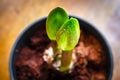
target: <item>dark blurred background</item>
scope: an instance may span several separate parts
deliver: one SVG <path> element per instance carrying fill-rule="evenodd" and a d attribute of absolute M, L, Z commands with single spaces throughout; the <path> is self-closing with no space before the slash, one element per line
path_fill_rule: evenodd
<path fill-rule="evenodd" d="M 105 37 L 110 45 L 111 48 L 113 53 L 114 61 L 114 68 L 113 79 L 111 80 L 120 80 L 120 58 L 119 60 L 120 56 L 120 0 L 0 0 L 0 80 L 9 80 L 9 58 L 11 49 L 16 39 L 20 33 L 24 30 L 27 25 L 36 20 L 45 16 L 47 16 L 50 11 L 57 6 L 60 6 L 64 8 L 69 14 L 77 16 L 89 22 L 95 26 Z"/>

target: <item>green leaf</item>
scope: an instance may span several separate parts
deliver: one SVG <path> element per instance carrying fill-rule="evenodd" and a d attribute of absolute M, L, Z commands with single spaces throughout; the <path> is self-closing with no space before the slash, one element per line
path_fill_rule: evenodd
<path fill-rule="evenodd" d="M 48 37 L 52 40 L 56 40 L 56 34 L 58 30 L 69 18 L 69 17 L 63 8 L 58 7 L 54 9 L 49 13 L 46 23 L 46 29 Z"/>
<path fill-rule="evenodd" d="M 59 48 L 65 51 L 69 51 L 73 49 L 75 47 L 79 40 L 80 34 L 80 29 L 78 20 L 74 18 L 70 18 L 67 22 L 66 21 L 58 31 L 56 35 L 56 40 L 58 45 L 58 49 Z"/>

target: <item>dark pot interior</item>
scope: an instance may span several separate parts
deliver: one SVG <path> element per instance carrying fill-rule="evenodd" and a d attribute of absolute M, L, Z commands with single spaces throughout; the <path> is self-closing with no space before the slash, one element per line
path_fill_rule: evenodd
<path fill-rule="evenodd" d="M 17 51 L 21 50 L 21 49 L 25 44 L 29 42 L 28 40 L 33 33 L 37 30 L 41 29 L 45 29 L 45 26 L 46 18 L 42 18 L 44 19 L 41 19 L 33 23 L 26 28 L 19 37 L 14 45 L 11 53 L 10 62 L 9 67 L 10 65 L 9 70 L 10 68 L 10 74 L 11 80 L 17 80 L 16 77 L 15 68 L 15 64 L 16 58 L 19 54 L 19 52 Z M 79 21 L 81 29 L 86 30 L 99 40 L 99 41 L 101 44 L 107 56 L 107 60 L 108 62 L 107 67 L 108 65 L 107 72 L 107 80 L 111 80 L 112 79 L 113 67 L 113 57 L 111 52 L 111 48 L 110 50 L 109 46 L 104 38 L 100 33 L 100 32 L 93 27 L 93 26 L 88 23 L 84 21 L 79 18 L 76 17 Z"/>

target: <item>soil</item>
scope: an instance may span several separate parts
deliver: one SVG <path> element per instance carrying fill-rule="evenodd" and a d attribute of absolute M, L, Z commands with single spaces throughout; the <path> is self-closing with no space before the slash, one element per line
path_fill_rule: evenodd
<path fill-rule="evenodd" d="M 16 76 L 17 80 L 106 80 L 107 74 L 107 70 L 106 72 L 107 65 L 106 56 L 104 50 L 103 50 L 101 45 L 98 41 L 97 39 L 87 32 L 86 32 L 82 30 L 81 31 L 80 39 L 78 44 L 77 45 L 74 50 L 76 57 L 77 55 L 77 60 L 74 64 L 74 68 L 70 71 L 66 72 L 63 73 L 58 71 L 51 67 L 44 61 L 43 56 L 43 52 L 50 47 L 50 45 L 51 41 L 48 38 L 45 30 L 39 31 L 41 30 L 38 30 L 31 36 L 28 43 L 21 49 L 20 54 L 19 54 L 15 64 L 16 64 L 15 70 L 16 74 Z"/>

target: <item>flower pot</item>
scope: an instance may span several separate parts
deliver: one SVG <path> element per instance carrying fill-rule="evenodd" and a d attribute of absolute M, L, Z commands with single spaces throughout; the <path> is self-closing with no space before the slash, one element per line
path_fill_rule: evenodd
<path fill-rule="evenodd" d="M 25 45 L 29 45 L 31 37 L 32 36 L 36 33 L 35 32 L 39 30 L 40 32 L 38 33 L 43 35 L 42 36 L 46 38 L 45 41 L 46 39 L 45 43 L 38 45 L 41 46 L 39 45 L 44 45 L 44 47 L 48 47 L 46 46 L 50 41 L 46 35 L 45 27 L 46 23 L 46 17 L 41 19 L 40 19 L 34 22 L 27 27 L 18 38 L 16 41 L 16 42 L 13 47 L 10 58 L 10 62 L 9 67 L 11 80 L 20 80 L 18 79 L 17 79 L 17 75 L 18 75 L 20 74 L 16 72 L 17 68 L 16 69 L 16 59 L 17 61 L 19 54 L 20 56 L 20 52 Z M 80 28 L 90 34 L 96 38 L 102 47 L 105 55 L 106 55 L 105 60 L 106 58 L 106 64 L 105 62 L 106 68 L 105 66 L 106 74 L 106 78 L 107 80 L 111 80 L 112 79 L 113 67 L 113 57 L 111 52 L 111 48 L 110 50 L 109 46 L 104 38 L 99 31 L 92 26 L 92 25 L 85 21 L 79 18 L 75 17 L 76 18 L 77 18 L 80 24 Z M 30 48 L 34 50 L 34 47 L 32 47 Z M 41 80 L 45 80 L 43 79 L 38 79 Z M 18 65 L 19 63 L 19 62 L 17 63 Z M 34 44 L 36 44 L 35 42 Z M 32 54 L 31 52 L 30 54 Z M 33 52 L 34 54 L 34 51 Z M 29 62 L 28 63 L 29 65 Z M 39 71 L 38 72 L 39 74 Z"/>

